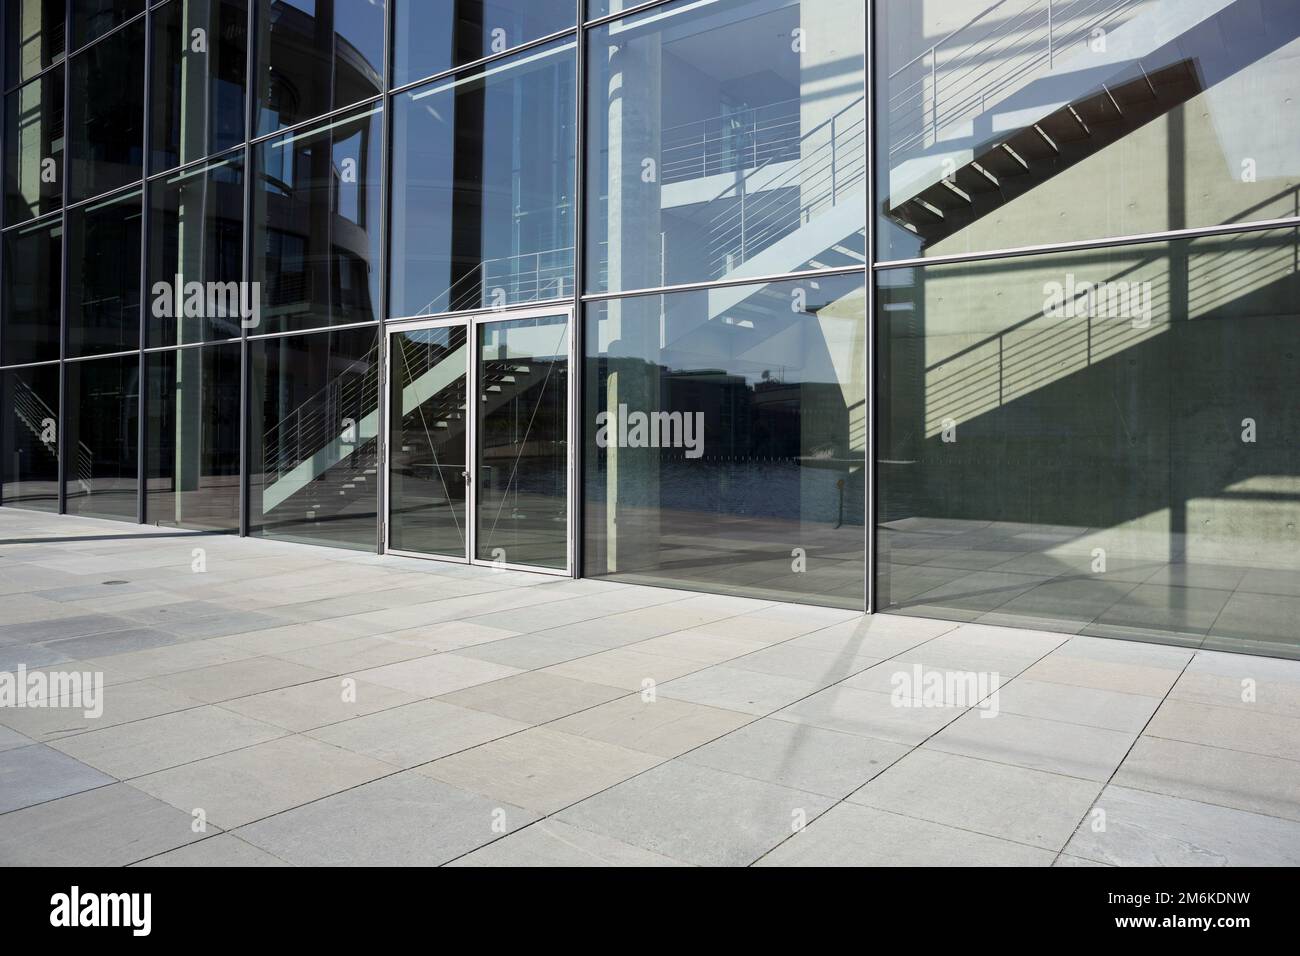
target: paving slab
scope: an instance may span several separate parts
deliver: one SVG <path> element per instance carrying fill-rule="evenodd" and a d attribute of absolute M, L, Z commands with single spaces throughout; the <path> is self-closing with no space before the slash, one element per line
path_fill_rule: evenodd
<path fill-rule="evenodd" d="M 114 778 L 44 745 L 34 744 L 0 752 L 0 814 L 117 782 Z"/>
<path fill-rule="evenodd" d="M 613 744 L 625 748 L 664 757 L 673 757 L 713 740 L 753 720 L 752 715 L 656 696 L 652 700 L 638 694 L 610 701 L 549 724 L 551 729 Z"/>
<path fill-rule="evenodd" d="M 678 761 L 672 761 L 592 797 L 558 814 L 562 822 L 627 842 L 667 857 L 696 865 L 717 866 L 748 865 L 835 803 L 829 798 Z"/>
<path fill-rule="evenodd" d="M 981 867 L 994 866 L 1051 866 L 1055 855 L 1049 850 L 1024 845 L 953 827 L 843 802 L 812 822 L 804 832 L 792 836 L 757 862 L 757 866 L 832 866 L 836 867 L 945 866 Z"/>
<path fill-rule="evenodd" d="M 234 835 L 296 866 L 434 866 L 444 864 L 536 820 L 537 814 L 462 790 L 412 771 L 405 771 L 300 807 L 239 829 Z"/>
<path fill-rule="evenodd" d="M 454 867 L 596 867 L 626 866 L 647 867 L 678 867 L 686 864 L 600 834 L 594 833 L 551 819 L 544 819 L 504 837 L 449 863 Z"/>
<path fill-rule="evenodd" d="M 528 728 L 527 723 L 435 700 L 425 700 L 404 705 L 309 731 L 308 736 L 404 769 L 419 765 Z"/>

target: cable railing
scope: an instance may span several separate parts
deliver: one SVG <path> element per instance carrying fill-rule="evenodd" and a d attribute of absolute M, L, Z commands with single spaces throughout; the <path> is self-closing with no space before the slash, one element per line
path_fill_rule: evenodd
<path fill-rule="evenodd" d="M 721 199 L 733 194 L 736 202 L 727 205 L 709 224 L 710 267 L 714 276 L 727 273 L 828 208 L 836 206 L 846 198 L 860 196 L 866 180 L 866 130 L 865 101 L 861 96 L 799 138 L 792 166 L 773 174 L 770 160 L 752 171 L 715 199 Z"/>
<path fill-rule="evenodd" d="M 754 168 L 768 162 L 776 162 L 798 158 L 803 100 L 794 98 L 666 128 L 661 135 L 660 181 L 667 184 Z"/>
<path fill-rule="evenodd" d="M 432 314 L 488 308 L 499 302 L 510 305 L 562 298 L 571 293 L 574 268 L 573 246 L 566 246 L 553 249 L 482 260 L 429 302 L 419 314 Z"/>
<path fill-rule="evenodd" d="M 47 422 L 58 422 L 58 416 L 30 386 L 15 376 L 14 411 L 32 435 L 47 451 L 57 463 L 58 457 L 58 447 L 56 438 L 46 438 Z M 72 477 L 78 484 L 82 491 L 88 493 L 92 487 L 94 455 L 91 448 L 79 441 L 71 465 Z"/>
<path fill-rule="evenodd" d="M 1107 27 L 1147 0 L 1000 0 L 889 75 L 889 152 L 891 157 L 935 145 L 945 129 L 986 113 L 989 107 L 1026 86 L 1029 81 L 1052 71 L 1063 51 L 1091 37 L 1097 29 Z"/>

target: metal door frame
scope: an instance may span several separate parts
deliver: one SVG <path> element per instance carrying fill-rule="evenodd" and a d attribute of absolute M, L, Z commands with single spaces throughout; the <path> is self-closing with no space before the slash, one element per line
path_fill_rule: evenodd
<path fill-rule="evenodd" d="M 382 380 L 385 428 L 380 436 L 383 479 L 382 552 L 402 557 L 569 577 L 575 577 L 575 541 L 577 522 L 576 442 L 578 438 L 578 378 L 573 304 L 558 303 L 547 307 L 533 307 L 421 319 L 388 323 L 384 328 L 383 369 Z M 567 328 L 567 359 L 568 364 L 566 434 L 567 453 L 566 470 L 566 567 L 561 569 L 491 561 L 477 558 L 479 464 L 478 435 L 481 401 L 479 327 L 496 323 L 545 317 L 563 317 Z M 391 433 L 393 425 L 392 392 L 392 335 L 426 329 L 449 327 L 466 328 L 467 340 L 466 392 L 468 399 L 465 462 L 469 475 L 466 490 L 465 552 L 463 556 L 439 555 L 395 549 L 390 546 L 391 524 Z"/>

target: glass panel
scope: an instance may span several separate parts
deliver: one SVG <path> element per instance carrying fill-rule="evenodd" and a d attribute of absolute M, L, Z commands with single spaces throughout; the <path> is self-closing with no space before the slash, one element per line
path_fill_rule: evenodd
<path fill-rule="evenodd" d="M 876 0 L 879 30 L 877 167 L 881 207 L 880 258 L 902 259 L 1278 218 L 1300 213 L 1300 165 L 1294 145 L 1300 135 L 1300 6 L 1291 0 L 1237 3 L 1226 0 L 1009 0 L 1003 3 L 918 3 L 911 0 Z"/>
<path fill-rule="evenodd" d="M 587 308 L 585 546 L 585 574 L 627 581 L 856 609 L 864 608 L 864 533 L 866 416 L 867 412 L 865 298 L 862 277 L 836 277 L 760 286 L 733 287 L 608 301 Z"/>
<path fill-rule="evenodd" d="M 377 479 L 378 329 L 355 330 L 258 340 L 251 343 L 250 534 L 374 552 L 377 548 Z"/>
<path fill-rule="evenodd" d="M 389 546 L 393 549 L 463 558 L 467 557 L 466 526 L 467 427 L 466 377 L 468 369 L 468 344 L 465 326 L 409 331 L 391 336 L 391 435 L 389 489 Z"/>
<path fill-rule="evenodd" d="M 5 96 L 5 183 L 6 195 L 5 224 L 12 225 L 59 209 L 62 203 L 62 180 L 64 160 L 64 126 L 63 121 L 64 69 L 58 68 Z"/>
<path fill-rule="evenodd" d="M 266 141 L 256 146 L 257 180 L 254 196 L 253 250 L 254 280 L 260 283 L 262 308 L 257 331 L 306 329 L 378 319 L 381 193 L 380 184 L 382 145 L 380 108 L 376 106 L 332 121 L 324 126 Z"/>
<path fill-rule="evenodd" d="M 67 403 L 65 407 L 65 488 L 67 513 L 82 516 L 136 521 L 137 517 L 139 403 L 138 399 L 139 365 L 138 354 L 65 364 Z"/>
<path fill-rule="evenodd" d="M 864 263 L 865 191 L 864 12 L 861 0 L 722 0 L 702 3 L 682 1 L 612 22 L 589 32 L 588 224 L 587 257 L 588 292 L 617 291 L 734 277 L 773 275 L 813 268 L 858 265 Z"/>
<path fill-rule="evenodd" d="M 244 140 L 247 55 L 247 7 L 244 0 L 175 0 L 156 10 L 152 17 L 153 44 L 150 172 L 157 172 L 191 162 L 235 146 Z"/>
<path fill-rule="evenodd" d="M 60 324 L 62 225 L 57 216 L 54 220 L 9 231 L 4 236 L 4 289 L 3 312 L 0 316 L 0 363 L 11 365 L 56 360 L 60 357 Z"/>
<path fill-rule="evenodd" d="M 111 200 L 73 209 L 67 214 L 69 243 L 68 282 L 68 355 L 72 357 L 139 349 L 140 338 L 141 192 L 136 190 Z"/>
<path fill-rule="evenodd" d="M 70 181 L 69 199 L 73 202 L 99 195 L 141 178 L 143 166 L 143 110 L 145 22 L 142 18 L 70 59 L 69 131 Z"/>
<path fill-rule="evenodd" d="M 504 306 L 573 295 L 574 80 L 575 46 L 567 42 L 456 81 L 449 81 L 403 94 L 395 101 L 393 219 L 394 244 L 391 315 L 400 317 Z"/>
<path fill-rule="evenodd" d="M 575 5 L 573 0 L 395 0 L 395 87 L 466 64 L 575 26 Z"/>
<path fill-rule="evenodd" d="M 882 605 L 907 614 L 1300 657 L 1295 621 L 1300 615 L 1300 326 L 1297 234 L 1294 230 L 965 265 L 889 271 L 881 274 L 879 354 L 883 404 L 879 420 L 879 595 Z"/>
<path fill-rule="evenodd" d="M 477 327 L 479 354 L 477 440 L 477 559 L 503 564 L 567 569 L 568 513 L 568 364 L 569 332 L 567 315 L 486 323 Z"/>
<path fill-rule="evenodd" d="M 76 49 L 103 35 L 144 10 L 145 4 L 144 0 L 72 0 L 73 49 Z M 143 49 L 142 44 L 138 49 Z"/>
<path fill-rule="evenodd" d="M 11 0 L 5 3 L 4 84 L 6 89 L 32 77 L 43 69 L 59 61 L 64 56 L 66 7 L 65 0 Z"/>
<path fill-rule="evenodd" d="M 151 525 L 201 530 L 239 531 L 239 517 L 241 348 L 238 343 L 147 354 L 146 359 L 146 519 Z"/>
<path fill-rule="evenodd" d="M 149 276 L 148 344 L 153 347 L 239 337 L 242 317 L 253 321 L 260 299 L 242 284 L 243 173 L 242 156 L 151 182 L 151 214 Z"/>
<path fill-rule="evenodd" d="M 50 365 L 0 373 L 0 505 L 52 512 L 58 512 L 58 450 L 59 366 Z"/>
<path fill-rule="evenodd" d="M 380 0 L 269 0 L 260 4 L 257 35 L 259 91 L 258 134 L 265 134 L 312 119 L 347 105 L 378 96 L 383 90 L 383 70 L 385 3 Z"/>

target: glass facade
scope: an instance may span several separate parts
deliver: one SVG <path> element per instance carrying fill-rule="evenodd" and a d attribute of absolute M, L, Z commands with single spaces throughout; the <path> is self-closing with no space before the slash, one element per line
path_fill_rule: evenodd
<path fill-rule="evenodd" d="M 0 504 L 369 551 L 383 550 L 772 600 L 1300 657 L 1300 402 L 1298 398 L 1300 215 L 1300 12 L 1292 0 L 663 0 L 95 0 L 3 2 L 3 201 L 0 223 Z"/>

